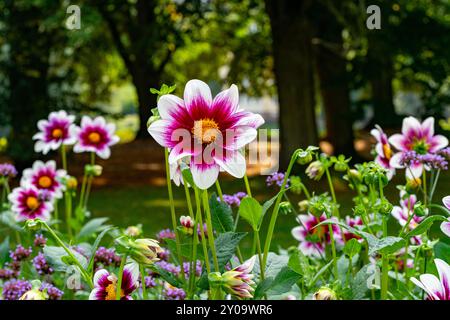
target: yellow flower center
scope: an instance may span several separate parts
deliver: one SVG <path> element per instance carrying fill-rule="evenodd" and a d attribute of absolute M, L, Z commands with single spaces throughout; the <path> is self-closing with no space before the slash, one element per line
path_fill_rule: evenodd
<path fill-rule="evenodd" d="M 105 300 L 116 300 L 116 284 L 114 283 L 112 283 L 108 285 L 105 290 L 107 293 Z M 121 290 L 121 298 L 125 296 L 124 292 L 125 291 Z"/>
<path fill-rule="evenodd" d="M 32 210 L 36 210 L 39 206 L 39 201 L 36 197 L 32 196 L 28 196 L 30 197 L 27 197 L 26 202 L 27 207 Z"/>
<path fill-rule="evenodd" d="M 206 144 L 208 144 L 215 141 L 218 136 L 220 135 L 220 131 L 218 125 L 214 120 L 210 119 L 202 119 L 194 122 L 194 126 L 191 131 L 193 134 L 195 139 L 200 142 Z"/>
<path fill-rule="evenodd" d="M 58 139 L 56 138 L 61 138 L 63 135 L 63 131 L 61 129 L 57 128 L 56 128 L 52 130 L 52 137 Z"/>
<path fill-rule="evenodd" d="M 38 183 L 41 188 L 49 188 L 52 184 L 52 179 L 50 177 L 46 176 L 43 176 L 39 178 Z"/>
<path fill-rule="evenodd" d="M 96 132 L 91 132 L 88 136 L 88 140 L 92 143 L 96 143 L 100 142 L 101 138 L 100 134 Z"/>
<path fill-rule="evenodd" d="M 386 145 L 383 145 L 383 151 L 385 156 L 388 160 L 390 159 L 392 155 L 392 151 L 389 145 L 388 144 L 384 144 Z"/>

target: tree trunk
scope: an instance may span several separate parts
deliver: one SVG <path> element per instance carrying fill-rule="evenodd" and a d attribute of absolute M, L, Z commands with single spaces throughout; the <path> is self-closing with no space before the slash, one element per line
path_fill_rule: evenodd
<path fill-rule="evenodd" d="M 382 42 L 373 36 L 369 36 L 368 63 L 369 67 L 370 83 L 372 91 L 372 101 L 374 113 L 374 118 L 370 125 L 378 124 L 384 127 L 394 128 L 400 125 L 401 121 L 400 117 L 396 114 L 393 102 L 393 92 L 392 83 L 394 75 L 393 64 L 392 58 L 389 54 L 389 50 L 385 48 Z"/>
<path fill-rule="evenodd" d="M 346 62 L 343 53 L 342 28 L 331 13 L 328 13 L 326 8 L 321 7 L 320 15 L 316 20 L 319 41 L 315 47 L 316 59 L 316 66 L 320 84 L 320 88 L 322 100 L 325 112 L 327 135 L 326 139 L 333 145 L 333 153 L 354 157 L 356 154 L 354 147 L 353 121 L 351 115 L 348 76 L 346 69 Z"/>
<path fill-rule="evenodd" d="M 311 4 L 309 0 L 265 0 L 266 9 L 269 15 L 272 29 L 274 64 L 274 70 L 277 84 L 280 109 L 279 114 L 281 146 L 280 153 L 280 168 L 286 168 L 292 153 L 298 148 L 305 148 L 309 145 L 317 144 L 317 128 L 315 114 L 314 84 L 313 73 L 313 60 L 311 30 L 306 14 Z"/>

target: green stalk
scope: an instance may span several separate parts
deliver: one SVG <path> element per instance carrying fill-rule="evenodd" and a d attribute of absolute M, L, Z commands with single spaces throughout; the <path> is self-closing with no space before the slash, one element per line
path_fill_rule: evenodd
<path fill-rule="evenodd" d="M 85 209 L 87 206 L 91 190 L 91 188 L 94 177 L 92 175 L 88 177 L 88 179 L 85 196 L 84 197 L 84 203 L 83 205 Z M 95 153 L 93 152 L 91 152 L 91 159 L 90 163 L 92 167 L 93 166 L 95 165 Z"/>
<path fill-rule="evenodd" d="M 244 181 L 246 189 L 247 195 L 250 197 L 252 197 L 252 194 L 249 181 L 246 172 L 244 175 Z"/>
<path fill-rule="evenodd" d="M 170 171 L 168 159 L 169 154 L 168 149 L 169 148 L 165 148 L 165 157 L 166 179 L 170 204 L 171 217 L 172 221 L 172 226 L 175 234 L 176 246 L 177 251 L 178 261 L 181 267 L 181 273 L 183 281 L 185 280 L 185 277 L 183 265 L 183 260 L 181 255 L 180 238 L 179 233 L 177 229 L 177 220 L 175 212 L 175 208 L 173 196 L 172 185 L 170 175 Z"/>
<path fill-rule="evenodd" d="M 254 231 L 255 235 L 256 247 L 257 249 L 258 257 L 260 268 L 260 274 L 262 282 L 265 278 L 265 276 L 263 262 L 261 247 L 259 234 L 259 230 L 256 230 Z"/>
<path fill-rule="evenodd" d="M 183 184 L 184 186 L 185 193 L 188 209 L 190 217 L 194 220 L 194 214 L 191 200 L 191 196 L 190 195 L 188 186 L 185 184 Z"/>
<path fill-rule="evenodd" d="M 195 289 L 195 277 L 196 277 L 195 273 L 196 267 L 198 238 L 197 229 L 199 218 L 201 215 L 201 208 L 199 205 L 197 208 L 196 217 L 194 221 L 193 238 L 193 243 L 191 261 L 190 275 L 189 284 L 189 297 L 192 299 L 194 295 Z"/>
<path fill-rule="evenodd" d="M 145 270 L 144 266 L 140 265 L 140 269 L 142 285 L 142 290 L 143 300 L 147 300 L 148 298 L 147 290 L 145 282 Z"/>
<path fill-rule="evenodd" d="M 208 251 L 203 226 L 203 221 L 201 213 L 201 205 L 199 191 L 197 187 L 195 186 L 194 188 L 195 196 L 197 211 L 197 215 L 199 219 L 200 229 L 203 251 L 204 254 L 207 273 L 209 274 L 211 271 L 210 265 L 208 257 Z"/>
<path fill-rule="evenodd" d="M 337 205 L 337 201 L 334 188 L 328 166 L 325 166 L 325 170 L 329 186 L 330 191 L 332 196 L 333 201 L 336 215 L 338 217 L 340 216 L 339 209 Z"/>
<path fill-rule="evenodd" d="M 268 231 L 265 242 L 263 260 L 264 269 L 266 264 L 268 255 L 270 248 L 271 242 L 279 211 L 279 206 L 282 198 L 282 194 L 284 190 L 291 171 L 297 157 L 297 150 L 292 156 L 282 184 L 280 190 L 280 192 L 276 200 L 272 213 L 271 219 L 269 224 Z"/>
<path fill-rule="evenodd" d="M 67 247 L 64 243 L 48 225 L 47 223 L 42 221 L 42 223 L 47 230 L 52 236 L 55 240 L 66 252 L 72 260 L 75 265 L 79 268 L 81 273 L 83 277 L 90 287 L 92 290 L 93 286 L 93 283 L 91 278 L 88 274 L 87 272 L 82 266 L 78 260 L 73 254 Z"/>
<path fill-rule="evenodd" d="M 422 178 L 423 182 L 423 186 L 424 204 L 425 208 L 427 208 L 428 201 L 427 188 L 427 182 L 426 171 L 424 167 L 423 169 Z"/>
<path fill-rule="evenodd" d="M 121 286 L 122 286 L 123 273 L 125 264 L 126 262 L 127 256 L 126 254 L 122 256 L 121 262 L 119 270 L 118 279 L 116 286 L 116 300 L 120 300 L 121 298 L 121 294 L 122 290 Z"/>
<path fill-rule="evenodd" d="M 54 219 L 57 220 L 59 219 L 59 212 L 58 203 L 58 199 L 55 199 L 54 204 L 54 212 L 53 210 Z M 58 223 L 55 224 L 55 229 L 58 230 L 59 228 Z"/>
<path fill-rule="evenodd" d="M 438 169 L 434 178 L 434 179 L 430 192 L 429 199 L 429 203 L 432 203 L 432 201 L 437 184 L 441 170 L 439 169 Z"/>
<path fill-rule="evenodd" d="M 215 183 L 216 188 L 221 202 L 225 201 L 223 199 L 223 195 L 221 187 L 219 181 L 219 179 L 217 179 Z"/>
<path fill-rule="evenodd" d="M 63 144 L 62 143 L 61 149 L 61 153 L 62 165 L 63 169 L 67 172 L 67 163 L 66 150 L 66 146 Z"/>
<path fill-rule="evenodd" d="M 202 196 L 203 200 L 203 205 L 205 210 L 208 235 L 208 239 L 211 252 L 213 258 L 214 266 L 214 271 L 219 272 L 219 268 L 217 256 L 214 241 L 214 237 L 211 219 L 211 214 L 209 205 L 208 200 L 208 192 L 207 190 L 203 190 Z"/>
<path fill-rule="evenodd" d="M 381 289 L 381 300 L 385 300 L 387 299 L 388 287 L 388 279 L 389 281 L 388 274 L 389 262 L 386 254 L 382 254 L 382 268 Z M 383 216 L 383 237 L 387 237 L 387 220 L 386 216 Z"/>

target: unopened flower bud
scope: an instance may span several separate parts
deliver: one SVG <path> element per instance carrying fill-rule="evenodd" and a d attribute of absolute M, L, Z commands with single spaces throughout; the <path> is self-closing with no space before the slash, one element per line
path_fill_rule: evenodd
<path fill-rule="evenodd" d="M 303 212 L 307 211 L 309 206 L 309 201 L 307 200 L 303 200 L 299 202 L 298 201 L 298 206 L 300 211 Z"/>
<path fill-rule="evenodd" d="M 35 288 L 26 292 L 21 296 L 19 300 L 47 300 L 48 298 L 48 294 L 39 290 L 39 288 Z"/>
<path fill-rule="evenodd" d="M 136 225 L 138 226 L 130 226 L 125 230 L 125 234 L 131 237 L 137 237 L 141 235 L 142 233 L 142 226 L 140 225 Z"/>
<path fill-rule="evenodd" d="M 349 178 L 353 181 L 357 183 L 361 183 L 362 181 L 361 173 L 358 170 L 354 169 L 350 169 L 348 173 L 349 174 Z"/>
<path fill-rule="evenodd" d="M 190 235 L 193 234 L 194 223 L 193 219 L 189 216 L 181 216 L 180 219 L 180 223 L 182 227 L 182 231 L 185 233 Z"/>
<path fill-rule="evenodd" d="M 151 239 L 138 239 L 134 240 L 126 237 L 121 237 L 123 238 L 116 239 L 117 248 L 118 252 L 122 252 L 126 253 L 134 260 L 138 263 L 144 265 L 150 265 L 159 260 L 158 254 L 164 251 L 160 247 L 158 241 Z"/>
<path fill-rule="evenodd" d="M 312 156 L 311 152 L 306 151 L 302 151 L 298 153 L 297 159 L 297 163 L 301 165 L 305 165 L 311 162 L 312 160 Z"/>
<path fill-rule="evenodd" d="M 25 222 L 24 228 L 30 231 L 36 231 L 41 229 L 41 227 L 42 221 L 39 219 L 30 219 Z"/>
<path fill-rule="evenodd" d="M 291 213 L 292 211 L 292 206 L 289 201 L 284 201 L 280 203 L 279 207 L 280 213 L 285 214 L 285 215 Z"/>
<path fill-rule="evenodd" d="M 384 215 L 388 215 L 391 214 L 392 210 L 393 210 L 393 206 L 390 202 L 385 199 L 381 202 L 380 206 L 380 210 L 379 208 L 380 213 Z"/>
<path fill-rule="evenodd" d="M 99 176 L 101 175 L 103 170 L 102 166 L 98 165 L 86 165 L 85 167 L 85 171 L 86 175 L 91 176 Z"/>
<path fill-rule="evenodd" d="M 412 179 L 408 179 L 406 185 L 406 191 L 409 193 L 414 193 L 421 184 L 421 179 L 419 178 L 414 178 Z"/>
<path fill-rule="evenodd" d="M 321 178 L 325 172 L 325 169 L 323 165 L 320 161 L 314 161 L 307 167 L 306 172 L 306 173 L 309 178 L 317 181 L 321 179 Z"/>
<path fill-rule="evenodd" d="M 414 210 L 413 211 L 416 216 L 427 216 L 428 214 L 428 210 L 421 202 L 417 202 L 414 206 Z"/>
<path fill-rule="evenodd" d="M 313 300 L 337 300 L 337 297 L 335 292 L 329 288 L 325 287 L 321 287 L 313 296 Z"/>
<path fill-rule="evenodd" d="M 76 190 L 78 185 L 78 182 L 76 178 L 71 176 L 66 180 L 66 186 L 68 190 Z"/>

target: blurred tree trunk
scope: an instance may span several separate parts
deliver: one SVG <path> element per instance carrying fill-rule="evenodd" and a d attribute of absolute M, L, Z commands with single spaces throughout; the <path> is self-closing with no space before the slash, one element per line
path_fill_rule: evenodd
<path fill-rule="evenodd" d="M 343 53 L 342 27 L 337 21 L 333 14 L 323 7 L 319 7 L 317 11 L 321 13 L 313 20 L 317 25 L 317 34 L 318 38 L 315 42 L 316 66 L 318 74 L 323 105 L 325 110 L 325 114 L 327 134 L 326 138 L 333 146 L 334 150 L 334 154 L 343 154 L 354 157 L 356 154 L 354 147 L 353 123 L 350 106 L 350 98 L 348 76 L 346 69 L 346 62 Z"/>
<path fill-rule="evenodd" d="M 280 141 L 281 145 L 280 156 L 280 168 L 286 168 L 292 153 L 298 148 L 305 148 L 309 145 L 318 143 L 316 124 L 313 69 L 312 30 L 307 18 L 307 12 L 313 2 L 309 0 L 265 0 L 266 10 L 269 15 L 272 29 L 274 64 L 274 69 L 277 85 L 280 108 L 279 114 L 280 120 Z"/>
<path fill-rule="evenodd" d="M 385 127 L 397 127 L 401 122 L 400 117 L 396 114 L 393 102 L 393 90 L 392 83 L 394 75 L 392 56 L 389 54 L 390 50 L 383 43 L 382 39 L 377 39 L 376 35 L 369 34 L 368 38 L 369 42 L 367 59 L 369 71 L 369 79 L 372 92 L 372 100 L 374 115 L 370 125 L 378 124 Z"/>

